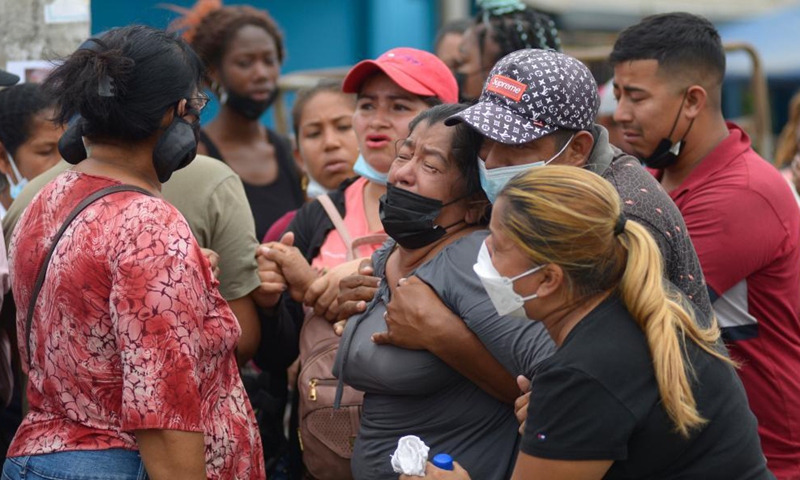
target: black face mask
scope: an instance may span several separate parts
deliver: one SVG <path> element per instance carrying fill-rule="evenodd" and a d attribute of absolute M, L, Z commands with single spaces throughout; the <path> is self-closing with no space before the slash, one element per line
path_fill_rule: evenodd
<path fill-rule="evenodd" d="M 174 171 L 184 168 L 195 159 L 199 139 L 200 123 L 199 118 L 200 112 L 194 109 L 187 109 L 186 114 L 194 115 L 197 119 L 190 123 L 176 114 L 171 123 L 166 129 L 157 142 L 153 152 L 153 162 L 158 178 L 161 183 L 167 182 Z"/>
<path fill-rule="evenodd" d="M 676 116 L 672 127 L 667 137 L 662 139 L 656 147 L 651 155 L 643 160 L 646 166 L 656 169 L 665 169 L 677 163 L 681 151 L 685 144 L 685 138 L 688 134 L 693 124 L 694 119 L 692 119 L 689 126 L 680 141 L 673 143 L 671 139 L 678 122 L 686 97 L 686 93 L 683 98 L 678 112 Z"/>
<path fill-rule="evenodd" d="M 248 96 L 239 94 L 232 91 L 227 91 L 224 96 L 225 98 L 224 104 L 242 116 L 250 120 L 258 120 L 264 113 L 274 102 L 278 95 L 278 90 L 274 89 L 268 98 L 262 101 L 257 101 Z"/>
<path fill-rule="evenodd" d="M 87 158 L 87 152 L 83 140 L 86 121 L 83 117 L 78 117 L 70 123 L 68 127 L 58 142 L 58 149 L 62 158 L 69 163 L 75 165 Z"/>
<path fill-rule="evenodd" d="M 379 212 L 381 221 L 387 234 L 402 247 L 408 250 L 418 249 L 429 245 L 440 239 L 447 233 L 447 229 L 462 222 L 462 220 L 444 228 L 433 223 L 439 215 L 442 208 L 458 201 L 463 197 L 454 200 L 444 205 L 442 201 L 422 196 L 387 183 L 387 193 L 380 198 Z"/>
<path fill-rule="evenodd" d="M 160 182 L 164 183 L 170 178 L 173 172 L 185 167 L 195 158 L 199 139 L 200 123 L 199 118 L 200 112 L 194 109 L 187 109 L 187 114 L 195 115 L 197 119 L 190 123 L 176 114 L 172 122 L 166 129 L 156 144 L 153 153 L 153 163 Z M 82 138 L 84 136 L 86 120 L 79 116 L 67 129 L 58 142 L 58 150 L 63 159 L 74 166 L 88 157 Z"/>

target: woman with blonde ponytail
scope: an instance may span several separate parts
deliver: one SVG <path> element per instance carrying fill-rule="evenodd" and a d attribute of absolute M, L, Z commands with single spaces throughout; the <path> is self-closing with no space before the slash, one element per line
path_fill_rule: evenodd
<path fill-rule="evenodd" d="M 718 342 L 719 330 L 714 322 L 708 330 L 697 326 L 691 306 L 663 279 L 661 252 L 645 228 L 621 214 L 619 197 L 610 183 L 589 171 L 568 167 L 552 166 L 533 169 L 509 181 L 495 203 L 488 237 L 474 268 L 498 311 L 513 311 L 542 323 L 557 346 L 556 354 L 541 363 L 532 381 L 531 396 L 520 450 L 512 480 L 566 479 L 579 480 L 637 478 L 660 479 L 773 479 L 761 451 L 756 423 L 733 365 Z M 427 479 L 467 479 L 470 475 L 458 466 L 450 473 L 428 464 Z"/>

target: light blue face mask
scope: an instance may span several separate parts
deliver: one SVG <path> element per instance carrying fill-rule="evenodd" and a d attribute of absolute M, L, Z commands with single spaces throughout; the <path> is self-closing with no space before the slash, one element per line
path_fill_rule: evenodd
<path fill-rule="evenodd" d="M 495 203 L 497 197 L 505 185 L 514 177 L 533 168 L 546 166 L 560 156 L 567 149 L 574 135 L 565 144 L 554 156 L 547 160 L 542 160 L 531 163 L 491 169 L 487 169 L 483 160 L 478 157 L 480 183 L 483 189 L 491 203 Z"/>
<path fill-rule="evenodd" d="M 15 183 L 12 178 L 8 175 L 6 175 L 10 188 L 9 189 L 9 193 L 12 199 L 16 199 L 23 189 L 28 182 L 26 178 L 21 175 L 17 167 L 13 158 L 10 153 L 7 153 L 7 157 L 12 169 L 14 174 L 19 181 Z"/>
<path fill-rule="evenodd" d="M 363 155 L 360 154 L 356 162 L 353 167 L 353 171 L 360 176 L 364 177 L 371 181 L 382 185 L 386 185 L 388 181 L 388 173 L 381 173 L 376 170 L 364 159 Z"/>
<path fill-rule="evenodd" d="M 308 198 L 315 198 L 324 194 L 328 194 L 329 192 L 325 187 L 320 184 L 309 175 L 309 179 L 308 184 L 306 188 L 306 194 Z"/>

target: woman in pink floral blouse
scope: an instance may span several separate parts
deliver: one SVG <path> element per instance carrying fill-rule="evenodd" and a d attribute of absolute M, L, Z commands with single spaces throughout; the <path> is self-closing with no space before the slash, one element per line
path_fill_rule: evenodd
<path fill-rule="evenodd" d="M 43 188 L 22 216 L 11 243 L 12 286 L 18 306 L 18 341 L 24 369 L 29 377 L 27 392 L 30 409 L 11 445 L 2 478 L 86 479 L 91 478 L 140 479 L 264 479 L 263 451 L 253 413 L 243 389 L 234 354 L 240 333 L 237 321 L 219 293 L 210 268 L 182 215 L 160 196 L 160 184 L 194 158 L 200 111 L 208 100 L 197 91 L 203 73 L 200 61 L 182 40 L 150 27 L 132 26 L 113 30 L 88 41 L 51 74 L 45 86 L 59 98 L 57 117 L 65 121 L 80 116 L 62 140 L 62 155 L 75 166 Z M 76 205 L 98 190 L 125 183 L 144 190 L 116 192 L 93 202 L 74 219 L 57 243 L 34 308 L 28 339 L 26 317 L 37 277 L 57 231 Z M 82 136 L 90 153 L 85 159 Z"/>

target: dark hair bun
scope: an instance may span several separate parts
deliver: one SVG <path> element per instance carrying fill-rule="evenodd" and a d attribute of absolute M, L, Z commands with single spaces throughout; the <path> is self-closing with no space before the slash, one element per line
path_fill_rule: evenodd
<path fill-rule="evenodd" d="M 191 95 L 200 84 L 202 77 L 202 63 L 189 46 L 177 36 L 151 27 L 135 25 L 111 30 L 86 42 L 51 73 L 43 86 L 57 98 L 59 106 L 56 117 L 64 124 L 78 114 L 86 120 L 85 137 L 101 136 L 134 141 L 146 138 L 157 130 L 168 107 Z"/>

